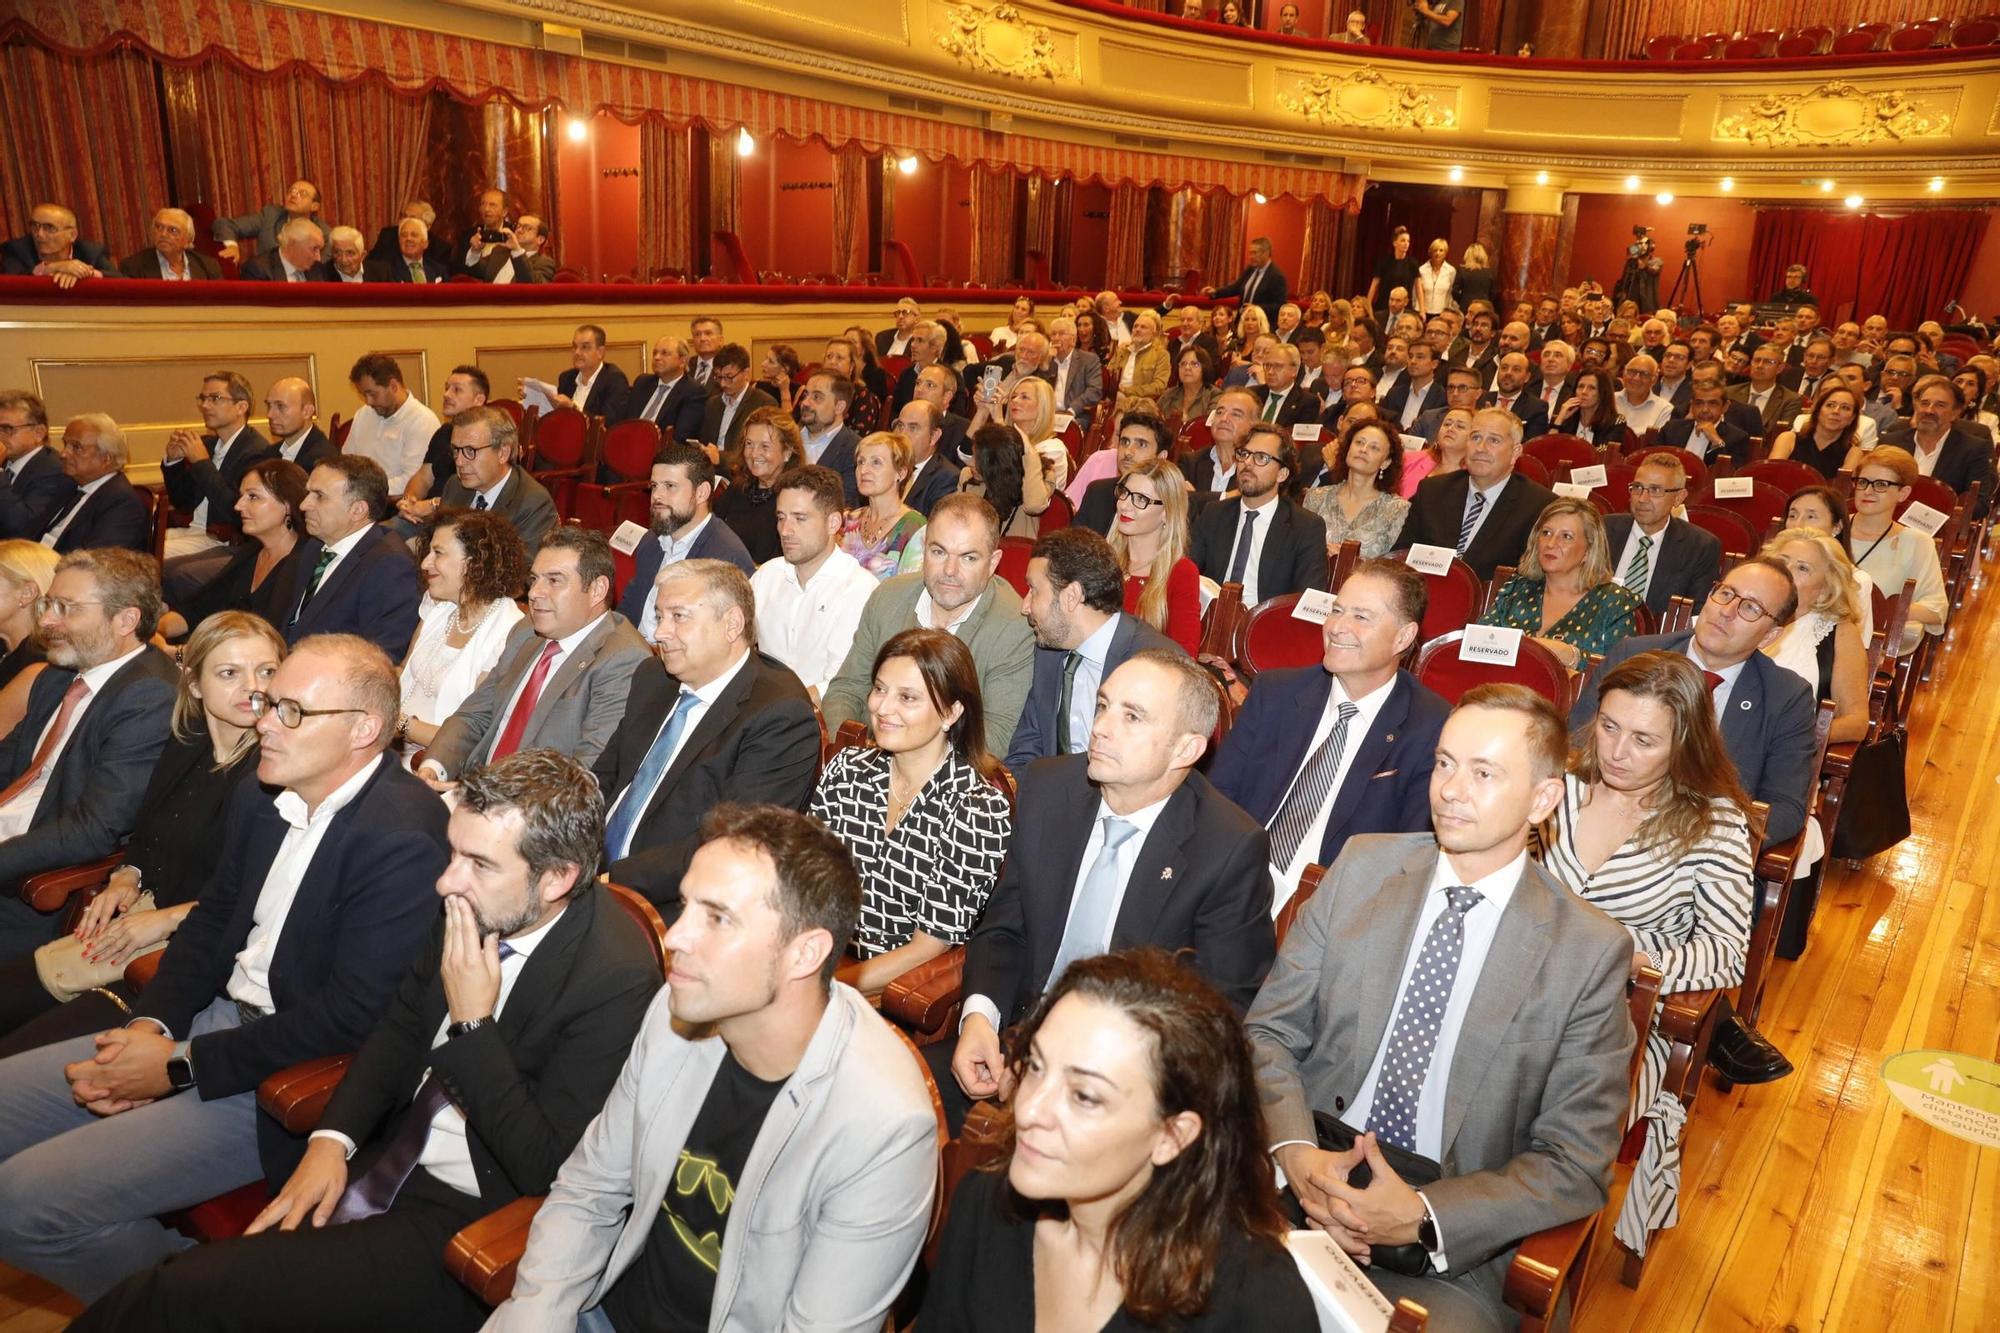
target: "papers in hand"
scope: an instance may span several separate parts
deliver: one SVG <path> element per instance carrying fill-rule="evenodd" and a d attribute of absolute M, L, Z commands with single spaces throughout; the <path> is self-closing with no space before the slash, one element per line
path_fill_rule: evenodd
<path fill-rule="evenodd" d="M 544 416 L 557 408 L 554 400 L 559 391 L 556 386 L 546 381 L 526 377 L 522 382 L 522 408 L 536 407 Z"/>
<path fill-rule="evenodd" d="M 1354 1262 L 1324 1231 L 1298 1230 L 1287 1233 L 1286 1244 L 1312 1296 L 1322 1333 L 1385 1333 L 1395 1309 L 1373 1285 Z"/>

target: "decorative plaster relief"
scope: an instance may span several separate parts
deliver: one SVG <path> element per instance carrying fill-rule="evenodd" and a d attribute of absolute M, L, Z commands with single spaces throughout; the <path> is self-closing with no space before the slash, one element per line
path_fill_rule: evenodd
<path fill-rule="evenodd" d="M 937 36 L 937 44 L 949 55 L 970 69 L 1028 80 L 1075 79 L 1074 71 L 1059 58 L 1054 34 L 1047 28 L 1029 21 L 1012 3 L 994 4 L 960 3 L 946 7 L 944 28 Z"/>
<path fill-rule="evenodd" d="M 1457 124 L 1456 95 L 1434 95 L 1415 84 L 1393 81 L 1371 66 L 1352 73 L 1335 76 L 1321 73 L 1301 76 L 1293 92 L 1281 93 L 1278 100 L 1283 107 L 1317 124 L 1399 130 L 1451 129 Z"/>
<path fill-rule="evenodd" d="M 1921 90 L 1913 94 L 1897 89 L 1866 90 L 1841 80 L 1833 80 L 1800 94 L 1767 94 L 1754 100 L 1725 99 L 1719 111 L 1712 138 L 1772 147 L 1812 147 L 1830 145 L 1863 145 L 1947 136 L 1955 115 L 1957 98 L 1946 90 Z"/>

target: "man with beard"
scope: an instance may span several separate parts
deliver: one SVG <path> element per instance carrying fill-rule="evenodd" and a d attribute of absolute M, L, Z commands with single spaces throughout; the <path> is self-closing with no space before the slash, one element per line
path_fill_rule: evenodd
<path fill-rule="evenodd" d="M 1221 583 L 1241 583 L 1245 607 L 1283 594 L 1326 589 L 1329 578 L 1324 520 L 1285 495 L 1283 488 L 1299 465 L 1295 446 L 1277 427 L 1261 421 L 1251 426 L 1237 452 L 1236 495 L 1206 506 L 1194 523 L 1189 555 L 1202 575 Z"/>
<path fill-rule="evenodd" d="M 652 641 L 656 610 L 652 589 L 659 573 L 666 565 L 694 558 L 720 559 L 740 569 L 747 577 L 755 573 L 758 565 L 734 531 L 725 523 L 712 521 L 711 504 L 717 474 L 705 451 L 693 445 L 676 443 L 661 450 L 653 461 L 650 499 L 651 537 L 633 551 L 634 570 L 618 609 L 646 641 Z"/>

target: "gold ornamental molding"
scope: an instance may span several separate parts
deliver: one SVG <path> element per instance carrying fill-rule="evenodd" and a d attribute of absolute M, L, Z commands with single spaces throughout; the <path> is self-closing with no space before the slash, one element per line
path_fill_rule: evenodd
<path fill-rule="evenodd" d="M 1866 90 L 1839 79 L 1798 94 L 1768 94 L 1753 101 L 1725 100 L 1714 129 L 1714 139 L 1774 147 L 1810 147 L 1834 145 L 1866 145 L 1947 136 L 1955 118 L 1956 98 L 1909 94 L 1899 89 Z"/>
<path fill-rule="evenodd" d="M 992 5 L 961 3 L 947 7 L 944 29 L 936 35 L 937 46 L 962 64 L 974 70 L 1031 81 L 1042 80 L 1055 81 L 1072 73 L 1059 58 L 1054 34 L 1047 28 L 1032 22 L 1010 2 Z"/>
<path fill-rule="evenodd" d="M 1321 73 L 1301 76 L 1293 92 L 1279 93 L 1279 105 L 1320 125 L 1396 130 L 1450 130 L 1458 123 L 1454 96 L 1449 103 L 1413 84 L 1392 80 L 1371 66 L 1337 76 Z"/>

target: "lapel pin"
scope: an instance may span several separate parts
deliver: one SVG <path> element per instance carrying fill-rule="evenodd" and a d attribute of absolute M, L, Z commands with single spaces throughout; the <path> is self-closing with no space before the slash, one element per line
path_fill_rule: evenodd
<path fill-rule="evenodd" d="M 1396 738 L 1396 733 L 1392 732 L 1385 734 L 1385 742 L 1393 743 Z"/>
<path fill-rule="evenodd" d="M 1753 701 L 1746 699 L 1739 701 L 1738 706 L 1740 710 L 1749 710 L 1753 708 Z"/>
<path fill-rule="evenodd" d="M 1171 867 L 1166 867 L 1161 870 L 1160 879 L 1164 881 L 1170 881 L 1173 877 L 1173 872 Z"/>

